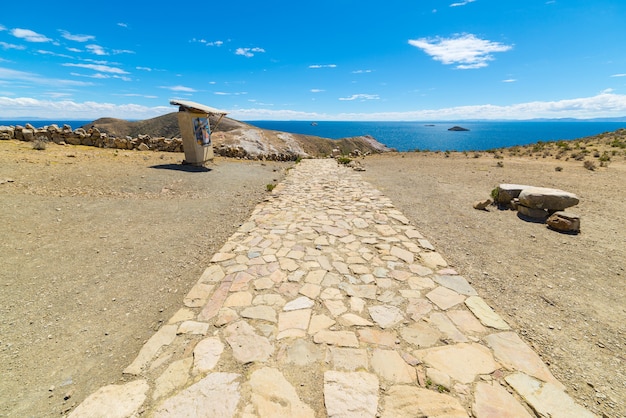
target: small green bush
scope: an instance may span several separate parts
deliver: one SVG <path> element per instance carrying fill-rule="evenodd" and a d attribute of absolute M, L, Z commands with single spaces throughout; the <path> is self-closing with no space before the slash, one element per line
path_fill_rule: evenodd
<path fill-rule="evenodd" d="M 277 186 L 274 184 L 268 184 L 266 185 L 266 189 L 269 193 L 270 192 Z"/>
<path fill-rule="evenodd" d="M 337 158 L 338 163 L 346 165 L 350 163 L 352 160 L 351 158 L 343 156 Z"/>

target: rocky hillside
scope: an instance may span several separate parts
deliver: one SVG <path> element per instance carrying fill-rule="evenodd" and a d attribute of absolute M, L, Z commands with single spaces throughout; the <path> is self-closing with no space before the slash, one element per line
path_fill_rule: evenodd
<path fill-rule="evenodd" d="M 313 136 L 260 129 L 252 125 L 224 117 L 214 130 L 212 137 L 215 151 L 218 155 L 237 157 L 263 156 L 267 157 L 278 156 L 282 158 L 290 156 L 310 156 L 317 157 L 330 155 L 337 148 L 341 154 L 359 153 L 363 154 L 387 152 L 393 150 L 369 136 L 362 136 L 335 140 Z M 148 135 L 154 138 L 160 137 L 173 138 L 180 136 L 176 111 L 162 116 L 146 120 L 132 122 L 119 119 L 107 118 L 102 118 L 84 126 L 85 130 L 95 127 L 101 132 L 113 137 L 136 137 L 142 135 Z M 211 127 L 216 126 L 217 118 L 211 117 Z"/>

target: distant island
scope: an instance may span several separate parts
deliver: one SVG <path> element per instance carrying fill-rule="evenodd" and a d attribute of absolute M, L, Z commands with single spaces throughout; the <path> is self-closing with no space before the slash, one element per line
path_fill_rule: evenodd
<path fill-rule="evenodd" d="M 448 131 L 469 131 L 469 129 L 458 126 L 456 126 L 449 128 Z"/>

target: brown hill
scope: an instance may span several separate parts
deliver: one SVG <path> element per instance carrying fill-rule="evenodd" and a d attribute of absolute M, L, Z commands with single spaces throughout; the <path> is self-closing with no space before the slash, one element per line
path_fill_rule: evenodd
<path fill-rule="evenodd" d="M 221 155 L 237 157 L 255 156 L 262 155 L 268 157 L 279 155 L 286 156 L 312 156 L 316 157 L 330 155 L 333 149 L 339 149 L 343 155 L 357 151 L 361 153 L 379 153 L 393 150 L 369 136 L 361 136 L 336 140 L 314 136 L 261 129 L 249 124 L 225 117 L 220 122 L 215 129 L 217 118 L 211 116 L 210 120 L 213 131 L 212 139 L 217 153 Z M 111 136 L 121 137 L 145 135 L 168 138 L 181 137 L 176 112 L 165 115 L 142 121 L 129 121 L 111 118 L 102 118 L 82 127 L 86 129 L 94 127 Z"/>

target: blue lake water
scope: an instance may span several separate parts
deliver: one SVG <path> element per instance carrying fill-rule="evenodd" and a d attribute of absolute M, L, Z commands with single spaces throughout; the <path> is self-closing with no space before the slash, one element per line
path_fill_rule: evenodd
<path fill-rule="evenodd" d="M 302 121 L 253 121 L 247 122 L 261 128 L 325 137 L 335 139 L 363 135 L 370 135 L 387 146 L 401 151 L 420 150 L 458 151 L 485 150 L 496 148 L 530 144 L 539 141 L 570 140 L 598 134 L 626 127 L 626 122 L 546 121 L 517 121 L 495 122 L 490 121 L 476 122 L 327 122 L 321 121 L 314 125 L 310 122 Z M 470 131 L 447 131 L 454 126 L 461 126 Z"/>
<path fill-rule="evenodd" d="M 626 127 L 626 122 L 552 121 L 504 121 L 458 122 L 353 122 L 318 121 L 315 125 L 308 121 L 250 121 L 249 123 L 260 128 L 337 139 L 356 136 L 369 135 L 389 147 L 402 151 L 418 150 L 461 151 L 482 150 L 519 145 L 525 145 L 541 141 L 568 140 L 590 136 Z M 75 129 L 92 121 L 77 121 L 42 120 L 31 122 L 37 128 L 55 123 L 60 126 L 67 124 Z M 0 125 L 24 125 L 26 121 L 16 121 L 0 120 Z M 470 131 L 447 131 L 452 126 L 462 126 Z"/>

